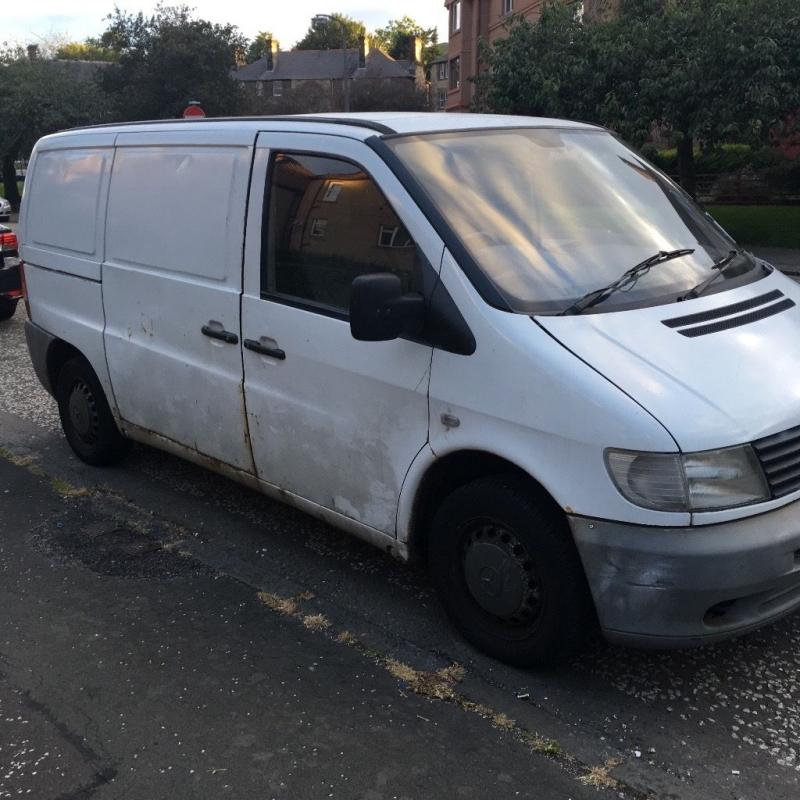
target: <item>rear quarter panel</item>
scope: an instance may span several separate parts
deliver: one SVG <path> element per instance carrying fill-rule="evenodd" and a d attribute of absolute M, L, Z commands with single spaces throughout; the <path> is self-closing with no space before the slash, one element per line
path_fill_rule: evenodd
<path fill-rule="evenodd" d="M 105 216 L 109 180 L 113 159 L 115 134 L 88 132 L 60 134 L 40 140 L 34 149 L 28 171 L 19 224 L 20 256 L 25 263 L 25 274 L 32 322 L 56 337 L 75 347 L 89 362 L 97 375 L 113 410 L 115 405 L 107 369 L 103 340 L 104 318 L 101 278 L 105 244 Z"/>

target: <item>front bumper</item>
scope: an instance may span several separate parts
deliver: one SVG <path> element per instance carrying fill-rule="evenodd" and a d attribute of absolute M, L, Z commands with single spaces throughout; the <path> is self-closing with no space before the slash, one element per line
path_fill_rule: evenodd
<path fill-rule="evenodd" d="M 703 644 L 751 631 L 800 607 L 800 501 L 763 514 L 716 525 L 685 528 L 646 527 L 570 516 L 570 523 L 593 596 L 601 628 L 610 641 L 649 647 L 682 647 Z"/>

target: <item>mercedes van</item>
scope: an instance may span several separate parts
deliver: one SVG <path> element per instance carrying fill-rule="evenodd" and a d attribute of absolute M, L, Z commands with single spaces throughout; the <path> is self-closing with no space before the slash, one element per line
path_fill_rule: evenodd
<path fill-rule="evenodd" d="M 505 116 L 392 114 L 164 121 L 71 130 L 40 139 L 31 159 L 19 227 L 29 310 L 27 341 L 36 373 L 57 401 L 66 438 L 80 459 L 99 466 L 118 461 L 134 440 L 183 456 L 309 512 L 403 559 L 424 558 L 451 620 L 475 646 L 512 664 L 536 666 L 572 653 L 597 626 L 612 641 L 659 647 L 696 645 L 752 630 L 800 606 L 800 287 L 739 246 L 672 181 L 604 129 L 566 121 Z"/>

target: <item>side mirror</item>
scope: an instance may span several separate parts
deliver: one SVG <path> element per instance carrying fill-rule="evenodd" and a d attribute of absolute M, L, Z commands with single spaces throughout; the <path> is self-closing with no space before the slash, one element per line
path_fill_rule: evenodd
<path fill-rule="evenodd" d="M 403 294 L 401 280 L 397 275 L 390 273 L 374 273 L 356 277 L 352 284 L 350 306 L 350 324 L 352 336 L 359 341 L 386 341 L 398 338 L 404 331 L 409 322 L 422 320 L 425 309 L 425 299 L 419 294 Z"/>

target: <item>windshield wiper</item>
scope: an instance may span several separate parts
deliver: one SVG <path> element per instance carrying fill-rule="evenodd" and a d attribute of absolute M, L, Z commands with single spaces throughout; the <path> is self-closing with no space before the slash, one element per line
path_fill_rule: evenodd
<path fill-rule="evenodd" d="M 727 255 L 714 263 L 711 268 L 714 272 L 711 276 L 698 284 L 677 300 L 682 301 L 696 298 L 705 291 L 705 289 L 709 286 L 723 274 L 730 265 L 733 260 L 739 253 L 737 250 L 731 250 Z"/>
<path fill-rule="evenodd" d="M 631 290 L 641 276 L 645 274 L 654 266 L 694 253 L 694 249 L 685 248 L 671 251 L 660 251 L 647 259 L 627 270 L 618 279 L 604 287 L 587 293 L 563 311 L 558 315 L 576 315 L 604 301 L 615 292 Z"/>

